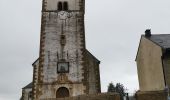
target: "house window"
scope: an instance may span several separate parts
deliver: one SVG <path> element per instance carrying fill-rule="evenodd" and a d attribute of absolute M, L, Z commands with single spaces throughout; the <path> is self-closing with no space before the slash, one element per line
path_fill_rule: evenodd
<path fill-rule="evenodd" d="M 61 11 L 62 9 L 62 2 L 58 2 L 58 10 Z"/>
<path fill-rule="evenodd" d="M 68 3 L 66 2 L 63 3 L 64 7 L 63 5 L 63 10 L 68 10 Z"/>

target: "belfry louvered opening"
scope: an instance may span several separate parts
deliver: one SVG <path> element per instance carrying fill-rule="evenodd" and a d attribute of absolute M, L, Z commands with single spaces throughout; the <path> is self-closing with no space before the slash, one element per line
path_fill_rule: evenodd
<path fill-rule="evenodd" d="M 61 11 L 63 10 L 64 11 L 68 10 L 68 2 L 64 1 L 66 2 L 58 2 L 58 10 Z"/>

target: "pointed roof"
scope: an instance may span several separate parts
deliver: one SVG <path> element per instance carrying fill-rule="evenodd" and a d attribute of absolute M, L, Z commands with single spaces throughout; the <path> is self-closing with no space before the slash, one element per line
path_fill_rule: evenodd
<path fill-rule="evenodd" d="M 38 61 L 39 63 L 39 59 L 38 57 L 36 61 L 33 61 L 35 62 L 31 65 L 34 66 Z"/>
<path fill-rule="evenodd" d="M 96 60 L 96 62 L 100 63 L 100 59 L 99 61 L 93 54 L 92 56 L 92 52 L 91 54 L 86 48 L 87 55 L 88 54 Z"/>
<path fill-rule="evenodd" d="M 164 49 L 169 49 L 170 47 L 170 34 L 153 34 L 149 37 L 147 38 L 150 40 Z"/>
<path fill-rule="evenodd" d="M 162 49 L 166 50 L 170 50 L 170 34 L 152 34 L 149 36 L 147 36 L 143 34 L 144 35 L 141 35 L 140 43 L 139 44 L 137 54 L 135 60 L 136 62 L 137 57 L 141 42 L 142 37 L 144 37 L 151 41 L 162 48 Z"/>
<path fill-rule="evenodd" d="M 24 89 L 32 88 L 33 84 L 33 82 L 30 83 L 23 88 Z"/>

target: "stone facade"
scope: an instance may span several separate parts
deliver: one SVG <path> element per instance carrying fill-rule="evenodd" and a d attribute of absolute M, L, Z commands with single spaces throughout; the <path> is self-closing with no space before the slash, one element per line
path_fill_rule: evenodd
<path fill-rule="evenodd" d="M 64 96 L 62 95 L 69 96 L 76 96 L 86 94 L 95 94 L 101 92 L 100 85 L 100 78 L 99 67 L 100 61 L 91 54 L 86 48 L 85 44 L 84 13 L 85 15 L 84 8 L 85 0 L 43 0 L 42 7 L 41 33 L 40 40 L 40 53 L 39 57 L 33 64 L 33 85 L 32 90 L 33 100 L 40 100 L 50 98 L 56 98 Z M 63 92 L 65 93 L 60 93 Z M 28 99 L 23 99 L 26 100 Z"/>
<path fill-rule="evenodd" d="M 119 94 L 115 93 L 101 93 L 103 94 L 99 94 L 87 95 L 82 95 L 74 97 L 65 98 L 61 98 L 55 99 L 57 98 L 45 99 L 42 100 L 120 100 L 120 98 Z"/>
<path fill-rule="evenodd" d="M 86 77 L 87 80 L 85 81 L 88 83 L 86 83 L 88 87 L 88 92 L 87 90 L 88 94 L 100 93 L 101 92 L 100 83 L 100 74 L 99 70 L 100 72 L 99 67 L 99 65 L 100 61 L 99 61 L 88 51 L 87 50 L 85 56 L 86 54 L 86 65 L 87 67 L 86 72 L 89 72 L 87 73 L 86 74 L 87 79 Z"/>
<path fill-rule="evenodd" d="M 148 91 L 146 92 L 137 92 L 136 95 L 136 100 L 167 100 L 167 93 L 164 91 Z"/>

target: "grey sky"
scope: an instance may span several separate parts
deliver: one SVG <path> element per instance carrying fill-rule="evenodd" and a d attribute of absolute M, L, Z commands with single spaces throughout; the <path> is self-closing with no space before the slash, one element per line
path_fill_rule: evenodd
<path fill-rule="evenodd" d="M 138 89 L 137 71 L 136 70 L 135 58 L 139 42 L 140 36 L 144 32 L 146 28 L 151 28 L 153 34 L 166 34 L 170 33 L 170 28 L 169 30 L 170 22 L 170 5 L 170 0 L 86 0 L 86 13 L 85 17 L 86 31 L 86 43 L 87 49 L 101 61 L 101 75 L 102 91 L 106 92 L 108 83 L 112 81 L 114 83 L 120 82 L 124 84 L 125 87 L 127 87 L 129 92 L 134 92 L 134 90 Z M 21 88 L 27 84 L 32 81 L 32 68 L 31 64 L 38 58 L 39 50 L 40 23 L 41 15 L 41 0 L 0 0 L 0 41 L 1 50 L 0 55 L 0 100 L 18 100 L 21 95 Z"/>

